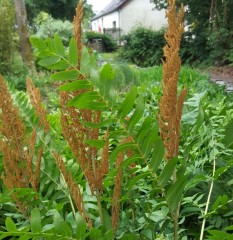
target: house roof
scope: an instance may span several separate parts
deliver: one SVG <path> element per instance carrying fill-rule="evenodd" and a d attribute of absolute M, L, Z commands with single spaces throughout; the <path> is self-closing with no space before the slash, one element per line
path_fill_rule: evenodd
<path fill-rule="evenodd" d="M 92 17 L 92 21 L 97 19 L 108 14 L 113 12 L 119 9 L 125 2 L 130 1 L 128 0 L 114 0 L 111 2 L 101 11 L 93 18 Z"/>

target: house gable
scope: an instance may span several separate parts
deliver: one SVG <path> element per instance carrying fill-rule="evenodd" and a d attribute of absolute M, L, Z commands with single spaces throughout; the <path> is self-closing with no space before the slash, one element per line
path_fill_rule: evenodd
<path fill-rule="evenodd" d="M 153 9 L 154 5 L 148 0 L 113 0 L 107 7 L 92 19 L 92 30 L 95 31 L 101 32 L 103 33 L 105 29 L 113 28 L 119 28 L 121 31 L 117 39 L 119 39 L 121 35 L 129 33 L 130 31 L 139 26 L 140 26 L 157 30 L 166 25 L 165 10 L 159 11 Z"/>

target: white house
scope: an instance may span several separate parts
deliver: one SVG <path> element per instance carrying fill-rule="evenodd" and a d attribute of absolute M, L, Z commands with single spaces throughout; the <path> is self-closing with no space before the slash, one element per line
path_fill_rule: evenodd
<path fill-rule="evenodd" d="M 121 35 L 129 33 L 130 31 L 138 26 L 141 26 L 152 29 L 157 30 L 166 25 L 165 10 L 160 11 L 153 9 L 154 5 L 148 0 L 114 0 L 108 5 L 93 18 L 91 22 L 93 32 L 94 31 L 104 33 L 109 33 L 114 36 L 114 32 L 119 32 L 119 36 L 115 36 L 115 39 L 118 39 Z"/>

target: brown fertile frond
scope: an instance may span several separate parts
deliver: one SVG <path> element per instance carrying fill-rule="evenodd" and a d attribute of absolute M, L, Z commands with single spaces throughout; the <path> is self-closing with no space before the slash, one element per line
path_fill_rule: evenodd
<path fill-rule="evenodd" d="M 122 177 L 123 171 L 121 170 L 119 170 L 115 179 L 114 192 L 113 191 L 112 204 L 112 225 L 114 232 L 116 232 L 118 227 L 119 214 L 120 206 L 120 199 L 121 193 Z M 120 167 L 124 160 L 124 154 L 122 151 L 118 156 L 116 162 L 116 169 L 118 169 Z"/>
<path fill-rule="evenodd" d="M 112 224 L 114 232 L 116 233 L 118 226 L 119 215 L 120 205 L 121 190 L 122 180 L 123 171 L 119 169 L 122 164 L 123 163 L 125 154 L 130 158 L 131 157 L 136 153 L 133 150 L 129 149 L 125 152 L 121 152 L 117 157 L 116 162 L 116 166 L 115 166 L 118 171 L 115 179 L 114 190 L 112 200 Z M 127 138 L 122 140 L 121 142 L 122 144 L 130 142 L 131 142 L 134 140 L 130 137 Z"/>
<path fill-rule="evenodd" d="M 78 63 L 78 67 L 80 70 L 80 62 L 82 50 L 82 45 L 83 47 L 82 40 L 82 28 L 83 10 L 83 0 L 80 0 L 77 6 L 76 11 L 76 16 L 75 14 L 73 22 L 74 28 L 74 36 L 77 44 L 78 52 L 78 57 L 79 61 Z"/>
<path fill-rule="evenodd" d="M 63 134 L 71 149 L 81 168 L 90 187 L 92 194 L 99 193 L 103 191 L 103 176 L 107 173 L 108 169 L 108 142 L 102 151 L 103 157 L 100 162 L 98 158 L 99 154 L 98 149 L 88 144 L 88 140 L 98 140 L 99 136 L 99 128 L 90 128 L 81 123 L 83 121 L 98 124 L 101 120 L 101 112 L 92 110 L 79 109 L 72 107 L 67 107 L 67 103 L 74 98 L 85 92 L 87 90 L 77 90 L 79 91 L 67 92 L 60 92 L 61 121 L 62 129 Z M 78 5 L 76 9 L 76 15 L 74 18 L 74 34 L 78 50 L 78 64 L 77 68 L 80 69 L 81 58 L 82 54 L 82 28 L 81 26 L 83 14 L 83 2 L 84 1 L 80 0 Z M 85 79 L 85 77 L 81 73 L 77 79 Z"/>
<path fill-rule="evenodd" d="M 63 134 L 68 143 L 80 166 L 89 184 L 92 194 L 98 189 L 102 192 L 102 187 L 100 187 L 100 183 L 98 178 L 101 174 L 98 172 L 100 168 L 97 160 L 98 152 L 96 148 L 92 147 L 85 143 L 86 140 L 97 140 L 99 136 L 99 130 L 90 128 L 85 126 L 80 122 L 83 120 L 89 122 L 96 123 L 100 123 L 101 112 L 97 111 L 85 110 L 80 110 L 73 107 L 68 107 L 66 106 L 69 101 L 73 96 L 73 94 L 69 95 L 65 92 L 60 92 L 61 119 Z M 75 92 L 78 96 L 81 92 Z"/>
<path fill-rule="evenodd" d="M 179 56 L 180 45 L 182 34 L 184 30 L 183 20 L 184 12 L 184 8 L 182 4 L 180 11 L 177 14 L 176 7 L 176 0 L 168 0 L 168 5 L 169 7 L 166 13 L 168 20 L 168 25 L 165 33 L 165 37 L 167 44 L 164 48 L 164 54 L 165 60 L 163 63 L 163 87 L 162 85 L 163 95 L 160 101 L 160 111 L 158 115 L 158 119 L 160 130 L 161 135 L 166 149 L 166 158 L 169 160 L 178 154 L 180 132 L 180 124 L 183 105 L 184 100 L 188 90 L 185 89 L 181 91 L 180 96 L 177 96 L 177 86 L 180 68 L 181 68 L 181 60 Z"/>
<path fill-rule="evenodd" d="M 84 204 L 83 197 L 80 190 L 79 186 L 75 182 L 73 179 L 71 174 L 67 172 L 64 162 L 62 159 L 62 157 L 56 153 L 54 153 L 55 158 L 57 162 L 57 164 L 68 186 L 71 194 L 75 203 L 80 214 L 88 224 L 89 228 L 93 227 L 92 226 L 92 223 L 90 217 L 87 215 Z"/>
<path fill-rule="evenodd" d="M 40 126 L 43 127 L 44 127 L 44 131 L 47 132 L 49 131 L 49 124 L 47 120 L 46 119 L 46 111 L 42 106 L 42 101 L 39 89 L 35 87 L 35 86 L 32 80 L 28 78 L 26 82 L 27 90 L 28 95 L 29 93 L 30 101 L 32 105 L 35 109 L 36 114 L 40 121 Z"/>
<path fill-rule="evenodd" d="M 11 96 L 8 90 L 5 82 L 2 76 L 0 74 L 0 108 L 1 112 L 0 119 L 1 124 L 0 128 L 0 132 L 2 136 L 0 140 L 1 150 L 3 152 L 4 174 L 2 177 L 6 186 L 9 190 L 13 190 L 15 188 L 24 188 L 29 186 L 28 179 L 28 174 L 26 166 L 24 146 L 25 128 L 22 118 L 19 115 L 17 108 L 13 104 L 13 100 L 12 102 Z"/>
<path fill-rule="evenodd" d="M 16 188 L 28 188 L 30 180 L 30 169 L 27 168 L 26 153 L 26 149 L 24 140 L 25 138 L 25 127 L 22 118 L 21 118 L 17 109 L 14 105 L 9 92 L 6 84 L 2 76 L 0 75 L 0 126 L 0 132 L 1 136 L 0 141 L 0 149 L 3 154 L 4 173 L 2 174 L 2 178 L 7 188 L 11 191 Z M 20 212 L 22 212 L 26 217 L 28 208 L 26 204 L 21 201 L 15 193 L 13 197 Z"/>
<path fill-rule="evenodd" d="M 36 147 L 37 133 L 34 129 L 28 142 L 28 146 L 27 163 L 31 172 L 30 175 L 30 181 L 34 190 L 36 191 L 38 190 L 40 175 L 40 170 L 43 152 L 44 148 L 43 146 L 39 148 L 36 153 L 35 145 Z M 35 86 L 32 80 L 28 78 L 26 82 L 27 90 L 28 95 L 29 93 L 30 101 L 35 110 L 35 113 L 39 120 L 39 124 L 41 128 L 43 128 L 45 133 L 48 133 L 49 129 L 49 124 L 47 120 L 46 119 L 46 111 L 42 106 L 42 101 L 39 89 L 35 87 Z M 35 170 L 33 172 L 32 162 L 33 164 L 33 158 L 36 154 L 37 156 L 35 162 L 36 162 L 35 166 Z"/>

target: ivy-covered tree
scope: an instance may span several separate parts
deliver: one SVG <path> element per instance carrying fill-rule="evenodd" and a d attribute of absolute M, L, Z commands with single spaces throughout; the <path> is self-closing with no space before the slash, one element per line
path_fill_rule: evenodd
<path fill-rule="evenodd" d="M 15 0 L 15 6 L 17 21 L 17 26 L 19 34 L 20 41 L 20 45 L 22 58 L 24 62 L 29 68 L 31 71 L 35 71 L 35 67 L 33 58 L 33 54 L 30 42 L 29 41 L 29 31 L 28 27 L 27 14 L 24 0 Z"/>

